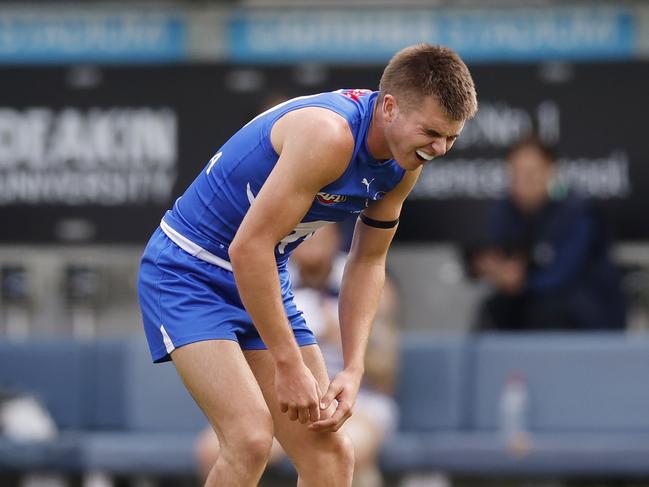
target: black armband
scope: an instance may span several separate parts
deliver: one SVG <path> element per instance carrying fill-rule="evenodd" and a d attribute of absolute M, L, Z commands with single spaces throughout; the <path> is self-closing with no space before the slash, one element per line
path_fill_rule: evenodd
<path fill-rule="evenodd" d="M 370 218 L 361 213 L 359 216 L 362 222 L 367 225 L 375 228 L 384 229 L 389 229 L 394 227 L 398 224 L 399 220 L 398 218 L 392 221 L 381 221 Z"/>

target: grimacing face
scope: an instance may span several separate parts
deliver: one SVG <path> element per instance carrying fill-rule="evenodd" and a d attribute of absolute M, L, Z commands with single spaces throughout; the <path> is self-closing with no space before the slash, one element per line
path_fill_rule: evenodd
<path fill-rule="evenodd" d="M 520 148 L 510 155 L 508 168 L 509 172 L 510 190 L 513 199 L 516 204 L 523 212 L 530 213 L 542 207 L 549 197 L 549 186 L 554 174 L 554 165 L 538 150 L 532 146 Z"/>
<path fill-rule="evenodd" d="M 464 121 L 456 121 L 450 120 L 443 109 L 434 96 L 430 95 L 421 98 L 419 102 L 410 106 L 404 102 L 400 104 L 394 96 L 386 94 L 383 100 L 382 112 L 386 123 L 385 132 L 386 142 L 393 158 L 401 167 L 407 170 L 413 170 L 438 157 L 442 156 L 449 151 L 464 127 Z"/>

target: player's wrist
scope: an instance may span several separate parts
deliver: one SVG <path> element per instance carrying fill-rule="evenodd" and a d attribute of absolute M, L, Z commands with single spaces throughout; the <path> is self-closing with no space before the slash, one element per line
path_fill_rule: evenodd
<path fill-rule="evenodd" d="M 278 350 L 274 350 L 270 352 L 273 358 L 276 368 L 283 369 L 295 368 L 303 363 L 302 356 L 297 346 L 293 347 L 288 347 Z"/>
<path fill-rule="evenodd" d="M 363 376 L 365 370 L 364 363 L 360 362 L 358 363 L 351 363 L 345 366 L 344 371 L 350 375 L 354 376 L 359 378 Z"/>

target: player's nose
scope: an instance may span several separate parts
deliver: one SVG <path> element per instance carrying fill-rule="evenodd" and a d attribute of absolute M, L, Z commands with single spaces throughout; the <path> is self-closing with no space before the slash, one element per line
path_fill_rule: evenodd
<path fill-rule="evenodd" d="M 435 138 L 431 144 L 431 146 L 436 157 L 438 157 L 443 156 L 447 151 L 446 139 L 439 137 Z"/>

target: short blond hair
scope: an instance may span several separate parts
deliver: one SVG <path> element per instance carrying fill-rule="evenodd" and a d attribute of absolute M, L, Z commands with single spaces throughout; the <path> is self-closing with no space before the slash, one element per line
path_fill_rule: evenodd
<path fill-rule="evenodd" d="M 420 44 L 404 48 L 395 54 L 386 67 L 381 78 L 379 86 L 381 101 L 386 94 L 391 94 L 399 100 L 405 100 L 406 106 L 411 106 L 417 103 L 418 98 L 431 95 L 440 103 L 449 118 L 456 121 L 462 121 L 472 118 L 477 111 L 478 105 L 474 83 L 468 68 L 456 52 L 447 47 L 427 44 Z"/>

